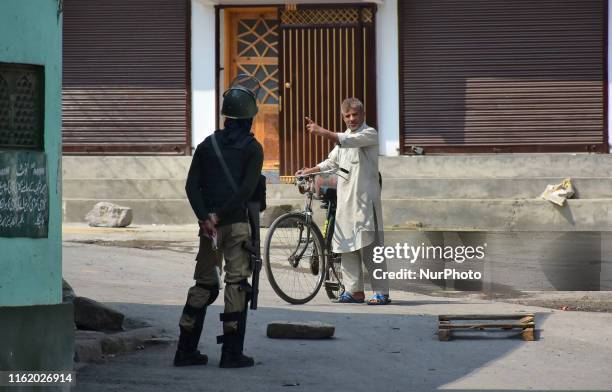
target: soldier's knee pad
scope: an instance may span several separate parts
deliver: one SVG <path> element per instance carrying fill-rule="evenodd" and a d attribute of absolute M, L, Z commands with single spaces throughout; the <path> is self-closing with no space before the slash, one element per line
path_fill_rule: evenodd
<path fill-rule="evenodd" d="M 202 308 L 214 302 L 218 295 L 219 291 L 219 287 L 215 285 L 207 285 L 199 283 L 189 289 L 187 300 L 187 303 L 191 306 L 195 308 Z"/>
<path fill-rule="evenodd" d="M 226 300 L 226 312 L 219 315 L 223 324 L 224 333 L 237 333 L 244 328 L 244 324 L 246 323 L 246 315 L 252 289 L 246 279 L 238 282 L 226 282 L 225 292 Z"/>
<path fill-rule="evenodd" d="M 207 306 L 213 303 L 218 296 L 219 292 L 218 286 L 210 286 L 199 283 L 189 289 L 187 300 L 183 310 L 179 325 L 185 329 L 190 330 L 202 323 L 205 315 Z"/>
<path fill-rule="evenodd" d="M 204 306 L 207 306 L 212 304 L 217 298 L 219 294 L 219 287 L 215 285 L 214 286 L 197 283 L 195 287 L 197 287 L 204 290 L 207 290 L 209 294 L 209 298 L 206 301 Z"/>

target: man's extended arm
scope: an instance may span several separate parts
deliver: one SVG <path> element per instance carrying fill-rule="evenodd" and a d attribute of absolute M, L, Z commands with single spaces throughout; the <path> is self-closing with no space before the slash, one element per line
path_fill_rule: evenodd
<path fill-rule="evenodd" d="M 369 127 L 364 129 L 359 132 L 338 134 L 338 141 L 340 148 L 358 148 L 370 146 L 378 145 L 378 134 L 374 128 Z"/>
<path fill-rule="evenodd" d="M 338 145 L 329 153 L 328 158 L 313 167 L 300 170 L 296 173 L 296 176 L 310 174 L 333 169 L 337 169 L 339 167 L 338 162 Z"/>
<path fill-rule="evenodd" d="M 254 143 L 255 147 L 253 150 L 246 163 L 246 171 L 243 181 L 238 186 L 238 191 L 230 198 L 227 201 L 219 210 L 217 215 L 222 223 L 225 216 L 243 207 L 255 190 L 257 186 L 263 165 L 263 149 L 259 143 Z"/>

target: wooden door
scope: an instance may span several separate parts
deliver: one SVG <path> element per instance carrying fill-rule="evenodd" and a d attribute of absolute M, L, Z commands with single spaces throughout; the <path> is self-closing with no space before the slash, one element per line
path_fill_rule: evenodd
<path fill-rule="evenodd" d="M 280 118 L 280 172 L 281 180 L 291 181 L 293 173 L 304 166 L 311 167 L 325 159 L 333 146 L 331 142 L 307 134 L 304 117 L 308 116 L 323 127 L 335 132 L 342 132 L 345 128 L 341 115 L 340 106 L 344 98 L 357 97 L 364 103 L 367 123 L 376 128 L 376 86 L 374 5 L 354 5 L 314 6 L 289 5 L 279 10 L 280 30 L 281 111 Z"/>
<path fill-rule="evenodd" d="M 278 67 L 278 33 L 277 8 L 236 8 L 225 10 L 225 88 L 229 87 L 230 82 L 239 74 L 244 73 L 257 77 L 261 84 L 261 89 L 258 96 L 259 110 L 254 120 L 253 131 L 257 139 L 262 145 L 264 149 L 264 170 L 279 170 L 279 145 L 278 112 L 279 108 L 278 85 L 279 76 Z"/>

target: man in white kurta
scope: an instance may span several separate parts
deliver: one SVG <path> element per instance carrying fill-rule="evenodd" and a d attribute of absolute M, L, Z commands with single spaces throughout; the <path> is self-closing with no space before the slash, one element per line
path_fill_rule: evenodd
<path fill-rule="evenodd" d="M 334 140 L 337 144 L 326 159 L 315 167 L 298 171 L 298 175 L 334 169 L 338 172 L 336 223 L 332 243 L 334 252 L 342 253 L 342 265 L 343 279 L 347 293 L 338 302 L 363 302 L 365 297 L 362 274 L 362 263 L 366 265 L 375 295 L 370 299 L 369 304 L 388 304 L 389 285 L 387 279 L 374 279 L 372 275 L 375 268 L 387 272 L 386 263 L 374 264 L 372 260 L 372 250 L 374 246 L 382 245 L 382 223 L 381 190 L 378 167 L 378 132 L 364 122 L 363 104 L 353 97 L 343 101 L 342 108 L 343 117 L 348 128 L 344 133 L 336 133 L 323 129 L 307 118 L 309 132 Z"/>

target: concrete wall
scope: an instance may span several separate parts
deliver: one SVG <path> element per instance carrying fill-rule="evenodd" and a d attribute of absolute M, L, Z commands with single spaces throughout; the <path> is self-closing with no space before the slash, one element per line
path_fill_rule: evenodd
<path fill-rule="evenodd" d="M 74 351 L 74 312 L 72 303 L 60 303 L 62 304 L 39 306 L 11 307 L 3 308 L 0 312 L 0 323 L 3 327 L 0 339 L 0 367 L 1 371 L 16 370 L 28 370 L 32 371 L 53 370 L 72 370 Z M 33 386 L 29 387 L 0 389 L 17 392 L 34 391 L 47 391 L 70 390 L 68 385 L 64 387 L 46 388 Z"/>
<path fill-rule="evenodd" d="M 18 306 L 56 304 L 61 302 L 61 154 L 61 45 L 62 30 L 61 14 L 58 14 L 58 0 L 1 0 L 0 5 L 0 62 L 25 63 L 45 66 L 45 141 L 44 146 L 47 157 L 47 172 L 49 188 L 49 238 L 34 239 L 26 238 L 0 238 L 0 306 Z"/>
<path fill-rule="evenodd" d="M 215 7 L 207 1 L 199 0 L 192 0 L 191 5 L 191 72 L 192 94 L 192 147 L 194 148 L 216 129 L 215 99 Z"/>
<path fill-rule="evenodd" d="M 550 231 L 524 232 L 479 231 L 469 232 L 419 231 L 400 231 L 385 231 L 385 245 L 394 247 L 398 244 L 416 247 L 422 246 L 459 247 L 483 247 L 485 256 L 481 260 L 473 259 L 459 263 L 452 260 L 431 256 L 427 259 L 421 256 L 415 261 L 394 256 L 386 260 L 390 271 L 412 270 L 417 274 L 414 279 L 393 279 L 390 286 L 397 289 L 420 292 L 427 292 L 448 289 L 475 291 L 483 291 L 494 294 L 515 295 L 522 291 L 608 291 L 612 289 L 612 275 L 611 271 L 612 257 L 609 245 L 612 239 L 612 232 L 554 232 Z M 452 275 L 446 279 L 429 280 L 425 278 L 417 278 L 421 269 L 432 271 L 455 270 L 459 272 L 479 272 L 483 275 L 480 280 L 452 279 Z"/>
<path fill-rule="evenodd" d="M 399 98 L 398 21 L 397 0 L 386 0 L 384 4 L 378 5 L 376 24 L 377 88 L 379 147 L 379 153 L 384 156 L 395 156 L 399 154 Z"/>

